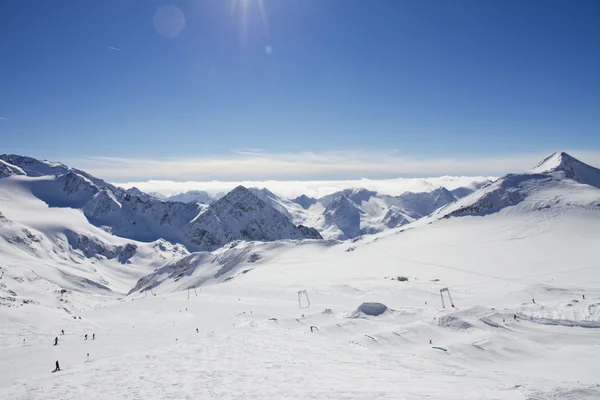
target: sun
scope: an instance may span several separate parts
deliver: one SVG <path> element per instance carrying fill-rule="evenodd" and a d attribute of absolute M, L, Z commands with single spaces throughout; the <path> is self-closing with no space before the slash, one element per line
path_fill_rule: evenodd
<path fill-rule="evenodd" d="M 240 26 L 240 38 L 245 43 L 248 38 L 248 33 L 250 18 L 253 13 L 259 13 L 263 28 L 268 34 L 268 21 L 265 0 L 231 0 L 230 12 L 233 17 L 237 18 Z"/>

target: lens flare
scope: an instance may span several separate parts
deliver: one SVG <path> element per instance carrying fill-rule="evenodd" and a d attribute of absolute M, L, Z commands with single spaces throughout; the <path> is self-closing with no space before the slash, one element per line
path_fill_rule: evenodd
<path fill-rule="evenodd" d="M 186 23 L 185 15 L 183 13 L 179 8 L 171 4 L 160 6 L 156 11 L 153 20 L 153 24 L 156 30 L 160 35 L 171 39 L 175 38 L 184 30 Z"/>

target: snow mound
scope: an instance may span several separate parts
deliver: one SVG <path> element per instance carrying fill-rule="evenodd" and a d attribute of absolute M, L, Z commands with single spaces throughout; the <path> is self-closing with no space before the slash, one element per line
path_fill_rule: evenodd
<path fill-rule="evenodd" d="M 560 325 L 573 326 L 592 327 L 596 328 L 600 327 L 600 303 L 592 300 L 580 300 L 574 299 L 568 302 L 545 305 L 540 305 L 536 308 L 523 308 L 519 313 L 531 321 L 537 323 L 551 325 Z"/>
<path fill-rule="evenodd" d="M 363 303 L 354 311 L 347 317 L 352 318 L 363 318 L 369 316 L 379 316 L 384 314 L 388 312 L 389 308 L 385 305 L 381 303 L 373 302 L 366 302 L 368 303 Z"/>
<path fill-rule="evenodd" d="M 457 330 L 466 330 L 474 327 L 473 325 L 466 321 L 454 315 L 445 315 L 445 316 L 438 318 L 438 325 L 442 327 L 449 328 Z"/>
<path fill-rule="evenodd" d="M 248 268 L 262 258 L 260 254 L 267 249 L 272 249 L 283 246 L 282 242 L 261 243 L 253 242 L 233 241 L 229 245 L 212 252 L 196 252 L 179 259 L 167 263 L 147 276 L 141 278 L 131 290 L 129 294 L 158 288 L 162 285 L 168 291 L 184 290 L 190 287 L 198 287 L 210 283 L 226 282 L 234 277 L 239 273 L 246 273 Z M 246 272 L 239 271 L 243 265 Z"/>

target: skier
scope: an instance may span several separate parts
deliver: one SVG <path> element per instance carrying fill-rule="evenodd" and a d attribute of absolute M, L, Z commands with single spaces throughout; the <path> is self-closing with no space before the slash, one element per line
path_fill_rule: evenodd
<path fill-rule="evenodd" d="M 58 343 L 58 337 L 55 337 L 54 345 L 55 347 Z"/>
<path fill-rule="evenodd" d="M 88 335 L 86 333 L 84 337 L 85 339 L 83 340 L 87 340 L 88 339 Z"/>
<path fill-rule="evenodd" d="M 196 332 L 199 333 L 199 329 L 197 328 L 196 327 Z"/>
<path fill-rule="evenodd" d="M 96 339 L 95 338 L 95 333 L 93 333 L 92 340 Z"/>
<path fill-rule="evenodd" d="M 535 300 L 536 299 L 532 298 L 532 303 L 535 304 Z"/>
<path fill-rule="evenodd" d="M 51 372 L 55 372 L 60 371 L 59 361 L 57 360 L 55 364 L 55 370 Z"/>
<path fill-rule="evenodd" d="M 514 314 L 514 320 L 517 320 L 517 316 L 518 315 Z"/>
<path fill-rule="evenodd" d="M 432 340 L 430 338 L 429 343 L 430 344 L 432 344 Z"/>
<path fill-rule="evenodd" d="M 585 294 L 583 294 L 582 297 L 583 300 L 585 300 Z"/>
<path fill-rule="evenodd" d="M 61 334 L 64 335 L 64 330 L 61 330 Z"/>

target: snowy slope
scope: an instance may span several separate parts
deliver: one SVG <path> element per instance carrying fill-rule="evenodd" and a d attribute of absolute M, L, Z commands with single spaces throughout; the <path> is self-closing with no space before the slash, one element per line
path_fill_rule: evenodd
<path fill-rule="evenodd" d="M 288 241 L 260 242 L 250 242 L 234 241 L 212 252 L 196 252 L 182 258 L 170 262 L 139 280 L 129 293 L 148 291 L 152 289 L 158 293 L 166 293 L 183 290 L 193 287 L 200 287 L 206 285 L 228 282 L 253 270 L 255 265 L 261 265 L 269 259 L 277 258 L 280 253 L 300 247 L 310 249 L 314 247 L 328 248 L 338 242 L 332 241 Z"/>
<path fill-rule="evenodd" d="M 257 197 L 278 211 L 285 216 L 291 221 L 295 223 L 300 223 L 304 221 L 304 209 L 298 204 L 290 200 L 279 197 L 267 189 L 265 188 L 261 189 L 257 188 L 249 188 L 250 191 Z"/>
<path fill-rule="evenodd" d="M 1 159 L 0 160 L 0 179 L 3 178 L 10 176 L 17 175 L 25 175 L 25 173 L 21 168 L 11 164 Z"/>
<path fill-rule="evenodd" d="M 346 399 L 595 399 L 599 398 L 600 271 L 597 253 L 600 234 L 600 210 L 593 201 L 599 190 L 556 171 L 509 176 L 399 230 L 383 232 L 352 243 L 316 241 L 235 242 L 211 252 L 199 252 L 175 257 L 157 266 L 144 266 L 142 261 L 152 259 L 148 245 L 117 238 L 87 223 L 79 209 L 49 208 L 18 182 L 32 178 L 13 177 L 0 180 L 0 223 L 4 235 L 19 233 L 21 244 L 0 239 L 0 262 L 5 273 L 0 282 L 1 297 L 33 298 L 40 302 L 0 308 L 0 359 L 11 361 L 0 377 L 0 399 L 144 398 Z M 74 288 L 77 276 L 96 281 L 102 276 L 115 293 L 117 286 L 135 288 L 125 299 L 118 300 L 104 289 L 72 290 L 65 294 L 74 315 L 56 307 L 63 303 L 54 291 L 63 285 L 45 283 L 67 278 Z M 213 211 L 226 220 L 248 203 L 253 215 L 260 215 L 254 194 L 241 189 Z M 498 194 L 488 198 L 498 212 L 476 212 L 477 217 L 440 218 L 453 210 L 476 203 L 490 193 Z M 65 226 L 87 240 L 68 237 L 70 262 L 43 248 L 65 231 Z M 382 302 L 389 310 L 378 318 L 355 314 L 361 303 Z M 441 308 L 440 291 L 449 288 L 455 307 Z M 137 244 L 136 255 L 130 258 L 127 243 Z M 62 372 L 50 374 L 56 360 L 60 360 Z M 96 340 L 83 340 L 83 334 L 96 333 Z M 515 203 L 504 207 L 497 197 Z M 59 346 L 52 346 L 53 337 L 59 336 Z M 54 293 L 44 297 L 35 293 Z"/>
<path fill-rule="evenodd" d="M 350 239 L 361 235 L 361 217 L 364 213 L 356 203 L 346 196 L 342 195 L 333 199 L 326 207 L 324 211 L 324 217 L 325 227 L 336 227 L 342 233 L 337 237 L 340 239 Z"/>
<path fill-rule="evenodd" d="M 449 191 L 458 199 L 466 196 L 483 187 L 484 187 L 493 182 L 493 180 L 488 180 L 473 182 L 467 185 L 456 188 Z"/>
<path fill-rule="evenodd" d="M 46 307 L 57 306 L 70 313 L 87 306 L 86 294 L 107 298 L 125 294 L 137 280 L 165 263 L 189 254 L 183 246 L 173 246 L 162 239 L 148 244 L 115 237 L 90 224 L 79 210 L 67 208 L 49 208 L 45 203 L 38 199 L 17 179 L 8 178 L 0 180 L 0 251 L 2 255 L 0 263 L 4 274 L 0 292 L 0 304 L 17 307 L 32 304 L 39 304 Z M 61 295 L 61 290 L 67 291 L 68 295 Z"/>
<path fill-rule="evenodd" d="M 139 282 L 138 290 L 151 289 L 153 293 L 134 291 L 126 302 L 104 303 L 103 307 L 81 313 L 81 322 L 47 315 L 18 316 L 13 308 L 1 311 L 5 317 L 19 322 L 2 325 L 6 345 L 0 349 L 0 357 L 13 360 L 12 367 L 0 377 L 1 398 L 130 398 L 161 399 L 199 396 L 229 398 L 341 398 L 358 399 L 439 398 L 454 399 L 477 398 L 504 399 L 596 398 L 600 394 L 597 337 L 599 324 L 600 278 L 595 247 L 600 236 L 600 214 L 594 210 L 573 208 L 558 215 L 549 209 L 518 215 L 491 214 L 481 218 L 451 218 L 386 237 L 350 251 L 347 243 L 325 246 L 322 242 L 249 244 L 243 243 L 212 253 L 195 253 L 170 264 Z M 382 302 L 390 311 L 380 317 L 349 318 L 362 302 Z M 457 308 L 441 309 L 439 289 L 449 287 Z M 298 309 L 298 291 L 307 290 L 311 307 Z M 57 347 L 51 346 L 51 341 L 60 329 L 66 330 Z M 63 373 L 49 374 L 55 360 L 60 360 Z M 97 333 L 96 341 L 82 341 L 83 333 Z M 87 391 L 85 387 L 97 387 L 100 393 Z M 408 276 L 406 283 L 391 278 Z"/>

